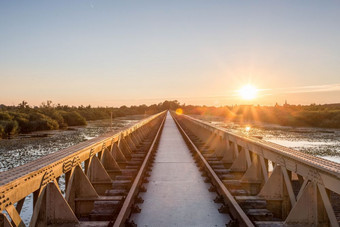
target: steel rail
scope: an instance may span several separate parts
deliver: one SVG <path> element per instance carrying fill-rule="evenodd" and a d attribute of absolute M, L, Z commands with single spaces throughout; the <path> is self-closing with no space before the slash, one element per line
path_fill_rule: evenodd
<path fill-rule="evenodd" d="M 42 187 L 44 182 L 56 179 L 62 175 L 71 171 L 73 167 L 89 159 L 107 147 L 111 146 L 121 138 L 126 136 L 160 116 L 166 111 L 153 115 L 124 130 L 114 134 L 108 133 L 93 139 L 62 150 L 46 156 L 21 166 L 9 170 L 4 172 L 0 172 L 0 211 L 4 210 Z"/>
<path fill-rule="evenodd" d="M 338 163 L 318 157 L 308 154 L 277 144 L 252 137 L 247 136 L 228 131 L 226 129 L 192 117 L 187 115 L 182 115 L 184 117 L 201 124 L 210 127 L 211 131 L 213 131 L 217 129 L 223 132 L 242 140 L 259 145 L 265 148 L 274 150 L 280 154 L 288 156 L 297 160 L 313 166 L 320 169 L 331 173 L 340 178 L 340 163 Z"/>
<path fill-rule="evenodd" d="M 174 119 L 176 124 L 184 138 L 186 140 L 190 143 L 190 145 L 195 151 L 197 155 L 200 159 L 203 164 L 207 172 L 211 177 L 212 182 L 215 187 L 217 187 L 218 190 L 223 197 L 225 201 L 228 205 L 230 211 L 233 217 L 237 219 L 239 222 L 239 226 L 247 226 L 251 227 L 254 226 L 254 225 L 249 218 L 244 212 L 242 208 L 239 205 L 231 194 L 223 183 L 219 178 L 210 165 L 205 159 L 194 143 L 191 140 L 172 113 L 171 112 L 173 119 Z"/>
<path fill-rule="evenodd" d="M 146 170 L 146 168 L 150 160 L 150 157 L 155 147 L 157 140 L 159 140 L 164 124 L 166 117 L 166 115 L 165 115 L 154 139 L 141 166 L 131 187 L 128 194 L 127 195 L 120 211 L 117 217 L 113 226 L 118 227 L 125 226 L 125 223 L 129 216 L 131 212 L 131 208 L 134 202 L 135 198 L 138 193 L 138 189 L 142 183 L 142 179 L 144 174 Z"/>
<path fill-rule="evenodd" d="M 311 155 L 298 151 L 273 143 L 235 133 L 230 132 L 223 128 L 211 124 L 184 114 L 180 116 L 196 124 L 197 124 L 213 133 L 229 140 L 241 146 L 249 149 L 255 153 L 271 161 L 277 162 L 288 170 L 296 173 L 314 182 L 323 184 L 327 188 L 340 195 L 340 164 L 335 162 Z"/>

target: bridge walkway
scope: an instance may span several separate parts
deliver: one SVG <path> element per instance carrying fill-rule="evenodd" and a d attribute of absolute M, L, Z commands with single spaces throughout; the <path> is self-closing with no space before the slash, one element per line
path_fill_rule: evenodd
<path fill-rule="evenodd" d="M 141 213 L 135 214 L 130 218 L 139 226 L 225 226 L 231 219 L 229 215 L 224 213 L 219 213 L 218 209 L 221 205 L 213 202 L 217 194 L 209 191 L 210 184 L 205 183 L 191 155 L 187 146 L 170 114 L 168 112 L 153 166 L 152 172 L 147 187 L 147 192 L 140 194 L 144 200 L 144 203 L 139 205 L 141 209 Z"/>

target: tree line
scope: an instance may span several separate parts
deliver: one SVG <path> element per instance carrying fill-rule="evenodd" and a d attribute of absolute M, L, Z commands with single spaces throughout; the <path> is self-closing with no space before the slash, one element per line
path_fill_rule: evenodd
<path fill-rule="evenodd" d="M 48 130 L 65 129 L 69 126 L 77 126 L 86 125 L 87 121 L 94 120 L 108 119 L 112 116 L 113 118 L 126 116 L 129 115 L 138 115 L 142 114 L 151 115 L 167 109 L 176 109 L 180 104 L 176 101 L 165 101 L 161 103 L 148 106 L 147 105 L 131 106 L 130 107 L 122 106 L 118 108 L 114 107 L 102 107 L 80 106 L 56 105 L 52 103 L 52 101 L 43 102 L 40 106 L 31 106 L 25 101 L 23 101 L 15 106 L 10 106 L 0 105 L 0 138 L 8 138 L 19 133 L 26 133 L 43 130 Z"/>
<path fill-rule="evenodd" d="M 223 117 L 227 120 L 240 123 L 257 122 L 276 124 L 283 126 L 304 127 L 338 128 L 340 128 L 340 104 L 329 104 L 319 105 L 315 104 L 307 105 L 293 105 L 285 104 L 281 106 L 277 104 L 274 106 L 264 106 L 242 105 L 226 106 L 220 107 L 196 106 L 190 105 L 186 106 L 182 106 L 183 112 L 185 114 L 218 116 Z"/>
<path fill-rule="evenodd" d="M 46 130 L 65 129 L 69 126 L 75 126 L 86 125 L 88 121 L 94 120 L 109 119 L 112 113 L 113 118 L 131 115 L 138 115 L 142 114 L 149 115 L 157 113 L 168 109 L 172 110 L 181 109 L 184 114 L 210 116 L 219 116 L 231 121 L 241 123 L 247 123 L 255 121 L 266 123 L 276 124 L 284 126 L 307 127 L 340 128 L 340 104 L 330 104 L 318 105 L 314 104 L 308 105 L 292 105 L 286 104 L 282 105 L 268 106 L 238 105 L 218 107 L 180 104 L 177 100 L 171 101 L 167 100 L 158 104 L 133 106 L 109 107 L 73 106 L 54 104 L 50 101 L 45 102 L 38 106 L 30 106 L 25 100 L 15 106 L 10 106 L 0 105 L 0 138 L 6 138 L 19 133 L 25 133 L 42 130 Z"/>

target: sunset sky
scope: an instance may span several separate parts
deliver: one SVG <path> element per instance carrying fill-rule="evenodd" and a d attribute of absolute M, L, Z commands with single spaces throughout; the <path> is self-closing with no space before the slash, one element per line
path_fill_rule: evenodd
<path fill-rule="evenodd" d="M 24 100 L 33 106 L 50 99 L 55 103 L 73 105 L 114 106 L 158 103 L 167 99 L 178 99 L 181 103 L 214 105 L 251 104 L 274 105 L 277 101 L 280 105 L 286 100 L 294 104 L 327 103 L 340 103 L 340 1 L 175 1 L 59 1 L 0 1 L 0 104 L 15 105 Z M 258 90 L 257 98 L 250 100 L 242 100 L 236 91 L 246 84 L 253 84 Z"/>

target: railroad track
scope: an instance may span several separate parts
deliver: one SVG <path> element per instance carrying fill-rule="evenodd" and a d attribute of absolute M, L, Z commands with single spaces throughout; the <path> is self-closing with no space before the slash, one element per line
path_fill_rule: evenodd
<path fill-rule="evenodd" d="M 173 118 L 179 131 L 183 138 L 190 153 L 205 183 L 210 185 L 209 192 L 214 194 L 214 202 L 219 204 L 218 212 L 222 215 L 226 214 L 230 217 L 224 226 L 279 226 L 283 225 L 282 220 L 275 218 L 272 212 L 267 209 L 266 200 L 260 198 L 256 196 L 251 195 L 251 188 L 244 186 L 237 182 L 243 174 L 239 172 L 233 172 L 229 170 L 230 165 L 225 165 L 216 158 L 211 156 L 213 152 L 205 147 L 205 141 L 201 141 L 198 137 L 184 126 L 173 115 Z M 130 209 L 124 209 L 120 211 L 122 217 L 122 221 L 116 222 L 117 226 L 138 226 L 134 222 L 130 215 L 135 212 L 140 213 L 142 210 L 137 206 L 138 201 L 143 201 L 142 197 L 138 197 L 138 192 L 145 192 L 147 188 L 148 178 L 151 174 L 153 161 L 157 151 L 157 145 L 154 150 L 145 175 L 141 175 L 142 180 L 136 178 L 135 182 L 144 182 L 144 185 L 136 183 L 135 184 L 140 186 L 143 190 L 137 189 L 133 189 L 129 194 L 134 195 L 125 200 L 125 204 L 131 204 Z M 175 223 L 167 223 L 170 225 L 179 225 L 176 221 Z M 160 215 L 156 211 L 155 216 Z M 137 201 L 134 205 L 132 201 Z M 151 221 L 151 226 L 153 226 Z"/>
<path fill-rule="evenodd" d="M 158 201 L 157 188 L 160 187 L 162 182 L 155 180 L 153 190 L 147 198 L 154 201 L 144 206 L 144 196 L 148 193 L 150 175 L 153 180 L 152 176 L 155 157 L 157 154 L 159 142 L 162 135 L 162 129 L 164 126 L 164 120 L 147 153 L 143 152 L 144 161 L 139 161 L 141 164 L 139 171 L 129 189 L 125 188 L 124 194 L 120 194 L 120 190 L 124 185 L 115 184 L 115 189 L 106 191 L 106 196 L 122 196 L 110 213 L 114 213 L 110 222 L 107 222 L 107 216 L 99 214 L 106 213 L 107 207 L 102 204 L 98 205 L 99 208 L 97 216 L 97 222 L 92 215 L 89 221 L 80 223 L 81 226 L 137 226 L 145 221 L 143 215 L 150 216 L 147 219 L 148 226 L 171 226 L 175 225 L 180 226 L 196 226 L 197 224 L 201 226 L 209 225 L 218 226 L 254 226 L 253 222 L 250 220 L 222 182 L 193 142 L 190 137 L 180 125 L 175 118 L 173 118 L 176 126 L 181 135 L 186 147 L 183 151 L 191 154 L 192 162 L 185 162 L 182 164 L 189 165 L 195 163 L 197 172 L 204 183 L 199 185 L 206 188 L 206 193 L 202 195 L 210 194 L 208 200 L 212 200 L 215 202 L 213 213 L 217 213 L 223 224 L 210 223 L 203 220 L 200 223 L 190 222 L 189 217 L 184 220 L 172 219 L 166 218 L 160 222 L 156 220 L 158 215 L 164 217 L 164 213 L 169 212 L 166 207 L 166 203 L 172 200 L 184 199 L 178 193 L 176 198 L 168 198 L 168 201 Z M 158 162 L 156 160 L 156 165 L 164 166 L 165 163 L 169 164 L 169 161 L 177 165 L 182 162 L 174 161 L 173 156 Z M 159 210 L 153 210 L 149 206 L 159 206 Z M 165 193 L 160 196 L 172 196 L 172 193 Z M 185 182 L 184 187 L 190 188 L 190 183 Z M 194 203 L 194 202 L 186 197 L 186 203 Z M 151 216 L 143 210 L 152 210 Z M 163 152 L 171 152 L 171 148 L 166 151 L 162 148 Z M 173 187 L 169 186 L 169 190 L 177 190 Z M 169 115 L 167 121 L 172 121 Z M 184 204 L 190 208 L 191 204 Z M 172 208 L 180 205 L 174 204 Z M 177 212 L 181 212 L 179 206 Z M 205 213 L 208 216 L 214 214 Z M 190 174 L 189 178 L 195 176 Z M 195 207 L 197 213 L 199 208 Z M 156 204 L 162 202 L 165 204 Z M 174 170 L 170 169 L 165 172 Z M 172 215 L 177 216 L 173 212 Z M 133 222 L 137 219 L 137 223 Z M 181 193 L 185 192 L 182 189 Z M 183 211 L 188 213 L 188 210 Z M 203 199 L 202 197 L 197 199 Z M 167 137 L 167 135 L 162 136 Z M 160 210 L 165 209 L 165 211 Z"/>
<path fill-rule="evenodd" d="M 233 221 L 228 224 L 231 226 L 255 226 L 252 222 L 242 209 L 233 196 L 222 181 L 224 176 L 229 173 L 227 167 L 220 163 L 214 158 L 209 158 L 209 152 L 212 153 L 204 147 L 205 143 L 195 136 L 195 134 L 191 132 L 183 126 L 181 126 L 178 120 L 173 116 L 177 126 L 181 133 L 198 165 L 203 177 L 206 177 L 206 182 L 210 182 L 212 185 L 209 191 L 216 191 L 218 195 L 217 196 L 214 201 L 222 204 L 219 210 L 221 212 L 229 212 L 232 217 L 233 217 Z M 212 168 L 211 163 L 213 166 Z"/>
<path fill-rule="evenodd" d="M 0 207 L 10 215 L 9 221 L 6 215 L 0 213 L 0 226 L 25 226 L 19 215 L 27 195 L 33 193 L 33 213 L 30 226 L 80 226 L 84 227 L 101 226 L 257 226 L 308 226 L 312 224 L 326 226 L 338 226 L 340 206 L 333 202 L 339 200 L 339 181 L 331 175 L 339 170 L 335 164 L 329 176 L 327 172 L 318 172 L 313 169 L 325 162 L 317 159 L 308 166 L 298 160 L 296 164 L 285 156 L 281 157 L 283 150 L 274 151 L 266 150 L 268 143 L 263 145 L 258 142 L 250 145 L 247 138 L 234 138 L 222 131 L 185 116 L 181 116 L 174 113 L 164 112 L 153 116 L 126 130 L 113 136 L 98 138 L 61 151 L 59 155 L 53 154 L 28 165 L 25 173 L 25 165 L 0 174 Z M 60 191 L 57 180 L 65 173 L 66 190 L 64 197 Z M 320 217 L 316 218 L 310 207 L 317 207 L 317 213 Z M 269 161 L 275 164 L 270 174 L 268 165 Z M 294 187 L 294 183 L 300 183 L 299 187 Z M 256 145 L 264 147 L 261 151 Z M 293 172 L 297 178 L 293 180 Z M 293 152 L 287 149 L 289 155 Z M 333 198 L 332 204 L 328 198 Z M 305 155 L 308 160 L 312 157 Z"/>
<path fill-rule="evenodd" d="M 231 165 L 225 164 L 213 155 L 211 155 L 214 151 L 205 146 L 207 142 L 201 140 L 191 131 L 183 125 L 181 125 L 179 120 L 174 117 L 177 125 L 180 131 L 187 143 L 203 174 L 201 175 L 208 178 L 212 185 L 211 190 L 214 190 L 219 194 L 215 201 L 223 203 L 221 210 L 224 209 L 228 210 L 234 219 L 233 224 L 236 226 L 281 226 L 282 221 L 274 218 L 272 213 L 266 208 L 266 200 L 251 195 L 251 189 L 240 184 L 239 181 L 243 173 L 238 172 L 234 172 L 229 169 Z"/>
<path fill-rule="evenodd" d="M 145 190 L 141 185 L 146 182 L 148 168 L 158 143 L 164 123 L 166 111 L 152 116 L 118 133 L 104 135 L 44 157 L 22 166 L 0 173 L 0 205 L 1 209 L 0 216 L 0 226 L 26 226 L 20 215 L 26 198 L 33 193 L 33 208 L 27 208 L 33 210 L 29 226 L 129 226 L 127 219 L 131 212 L 139 211 L 136 203 L 143 201 L 136 195 L 141 191 Z M 59 181 L 61 177 L 65 177 L 65 191 L 62 195 Z"/>
<path fill-rule="evenodd" d="M 116 175 L 113 185 L 113 189 L 105 191 L 106 202 L 98 201 L 94 202 L 94 208 L 88 216 L 80 219 L 79 226 L 138 226 L 143 218 L 137 216 L 149 215 L 143 211 L 153 209 L 149 207 L 156 205 L 153 203 L 144 205 L 144 195 L 150 193 L 148 198 L 152 198 L 155 203 L 165 203 L 163 204 L 155 204 L 161 209 L 153 211 L 148 220 L 148 226 L 171 226 L 175 225 L 180 226 L 197 226 L 195 222 L 188 224 L 190 220 L 189 216 L 183 220 L 166 219 L 161 222 L 155 221 L 157 216 L 165 216 L 162 214 L 168 212 L 165 204 L 172 200 L 176 200 L 184 198 L 177 194 L 177 198 L 172 198 L 171 192 L 164 195 L 170 196 L 166 202 L 162 201 L 158 201 L 157 194 L 154 188 L 152 192 L 148 192 L 150 175 L 152 179 L 154 164 L 159 165 L 172 163 L 177 165 L 182 163 L 174 160 L 172 155 L 169 159 L 154 163 L 157 155 L 160 138 L 169 136 L 166 134 L 162 135 L 165 118 L 158 130 L 153 139 L 149 138 L 140 145 L 137 150 L 132 152 L 132 157 L 127 163 L 126 170 L 130 170 L 134 166 L 134 171 L 129 171 L 128 175 L 124 174 Z M 214 184 L 219 180 L 209 165 L 199 153 L 197 149 L 180 125 L 176 123 L 177 128 L 182 136 L 181 140 L 185 141 L 185 149 L 182 151 L 191 154 L 192 162 L 183 162 L 184 165 L 190 165 L 194 164 L 196 170 L 199 174 L 201 184 L 198 185 L 207 189 L 203 196 L 208 193 L 210 202 L 214 199 L 213 212 L 219 216 L 223 223 L 215 224 L 201 220 L 199 224 L 201 226 L 213 224 L 213 226 L 253 226 L 252 223 L 233 199 L 231 195 L 223 185 Z M 198 198 L 193 198 L 194 200 L 190 202 L 190 194 L 186 199 L 186 203 L 193 203 Z M 184 182 L 184 187 L 190 188 L 190 183 Z M 161 186 L 159 181 L 153 185 L 157 188 Z M 171 209 L 177 209 L 178 205 L 173 204 Z M 167 121 L 172 121 L 170 115 L 168 115 Z M 170 167 L 168 170 L 164 170 L 164 172 L 173 171 Z M 184 204 L 191 209 L 191 204 Z M 171 152 L 171 148 L 167 150 L 162 152 Z M 108 201 L 114 197 L 116 201 Z M 169 190 L 174 190 L 172 187 L 170 184 Z M 208 213 L 204 214 L 208 216 L 213 214 Z M 183 188 L 182 193 L 187 189 Z M 196 211 L 200 208 L 195 207 Z M 194 176 L 190 174 L 189 178 Z M 172 215 L 177 216 L 173 212 Z"/>
<path fill-rule="evenodd" d="M 325 183 L 321 175 L 322 172 L 313 170 L 313 175 L 302 176 L 298 174 L 293 176 L 294 172 L 285 170 L 290 163 L 296 171 L 299 170 L 297 164 L 291 164 L 289 159 L 281 158 L 281 157 L 271 160 L 274 170 L 270 174 L 268 168 L 268 160 L 264 160 L 260 166 L 260 159 L 257 154 L 264 154 L 263 150 L 258 148 L 254 148 L 246 143 L 240 141 L 233 141 L 235 146 L 224 146 L 222 155 L 218 155 L 219 146 L 214 146 L 215 143 L 221 143 L 222 139 L 221 134 L 222 130 L 217 132 L 215 127 L 203 140 L 198 136 L 199 132 L 185 126 L 184 117 L 172 113 L 179 129 L 187 142 L 200 166 L 204 176 L 208 176 L 213 186 L 228 207 L 229 211 L 237 224 L 237 226 L 258 226 L 262 227 L 273 226 L 308 226 L 312 225 L 323 226 L 339 226 L 340 222 L 340 211 L 339 206 L 340 198 L 339 194 L 330 190 L 326 190 L 316 185 Z M 254 139 L 242 138 L 246 141 L 249 140 L 264 147 L 268 146 L 271 149 L 277 149 L 277 153 L 284 154 L 300 161 L 305 162 L 312 167 L 328 171 L 332 174 L 338 175 L 340 171 L 339 164 L 317 157 L 306 154 L 275 144 Z M 281 180 L 285 183 L 283 184 L 276 180 L 279 186 L 272 185 L 268 188 L 265 188 L 268 178 L 273 172 L 275 177 L 283 173 Z M 280 195 L 280 190 L 284 191 L 286 198 L 274 197 L 266 197 L 265 194 L 268 189 Z M 233 161 L 225 161 L 226 152 L 233 153 L 238 150 L 240 151 Z M 306 185 L 315 188 L 312 190 L 318 190 L 323 198 L 316 198 L 316 194 L 311 193 Z M 241 156 L 249 151 L 249 147 L 258 151 L 251 157 Z M 329 184 L 335 189 L 339 189 L 339 182 L 335 188 L 335 183 Z M 205 128 L 209 130 L 210 124 L 203 123 Z M 295 208 L 295 203 L 300 201 L 303 201 L 299 204 L 299 208 Z M 282 173 L 278 172 L 276 168 L 283 168 Z M 252 168 L 254 164 L 262 167 Z M 245 178 L 250 175 L 254 178 L 253 179 Z M 304 193 L 306 194 L 304 199 L 300 199 Z M 297 217 L 291 218 L 294 214 L 295 210 Z M 317 211 L 309 206 L 317 207 Z M 200 120 L 193 120 L 198 122 L 201 124 Z M 244 169 L 241 167 L 249 165 Z M 304 209 L 309 211 L 304 213 Z M 185 116 L 187 119 L 192 117 Z M 226 144 L 230 142 L 223 141 Z M 283 188 L 279 189 L 282 184 Z M 297 216 L 301 215 L 301 219 Z"/>
<path fill-rule="evenodd" d="M 104 201 L 98 201 L 94 202 L 94 208 L 87 217 L 79 218 L 81 221 L 78 226 L 106 226 L 110 227 L 117 226 L 136 226 L 133 222 L 127 221 L 131 213 L 140 212 L 140 208 L 138 207 L 138 203 L 142 203 L 143 199 L 137 196 L 141 192 L 147 191 L 143 184 L 147 182 L 147 179 L 151 170 L 150 166 L 154 157 L 164 124 L 165 118 L 163 118 L 158 130 L 157 128 L 152 131 L 138 144 L 136 146 L 135 150 L 131 150 L 130 155 L 123 154 L 127 161 L 117 163 L 122 167 L 123 167 L 119 173 L 113 173 L 114 182 L 112 180 L 112 188 L 105 191 Z"/>

